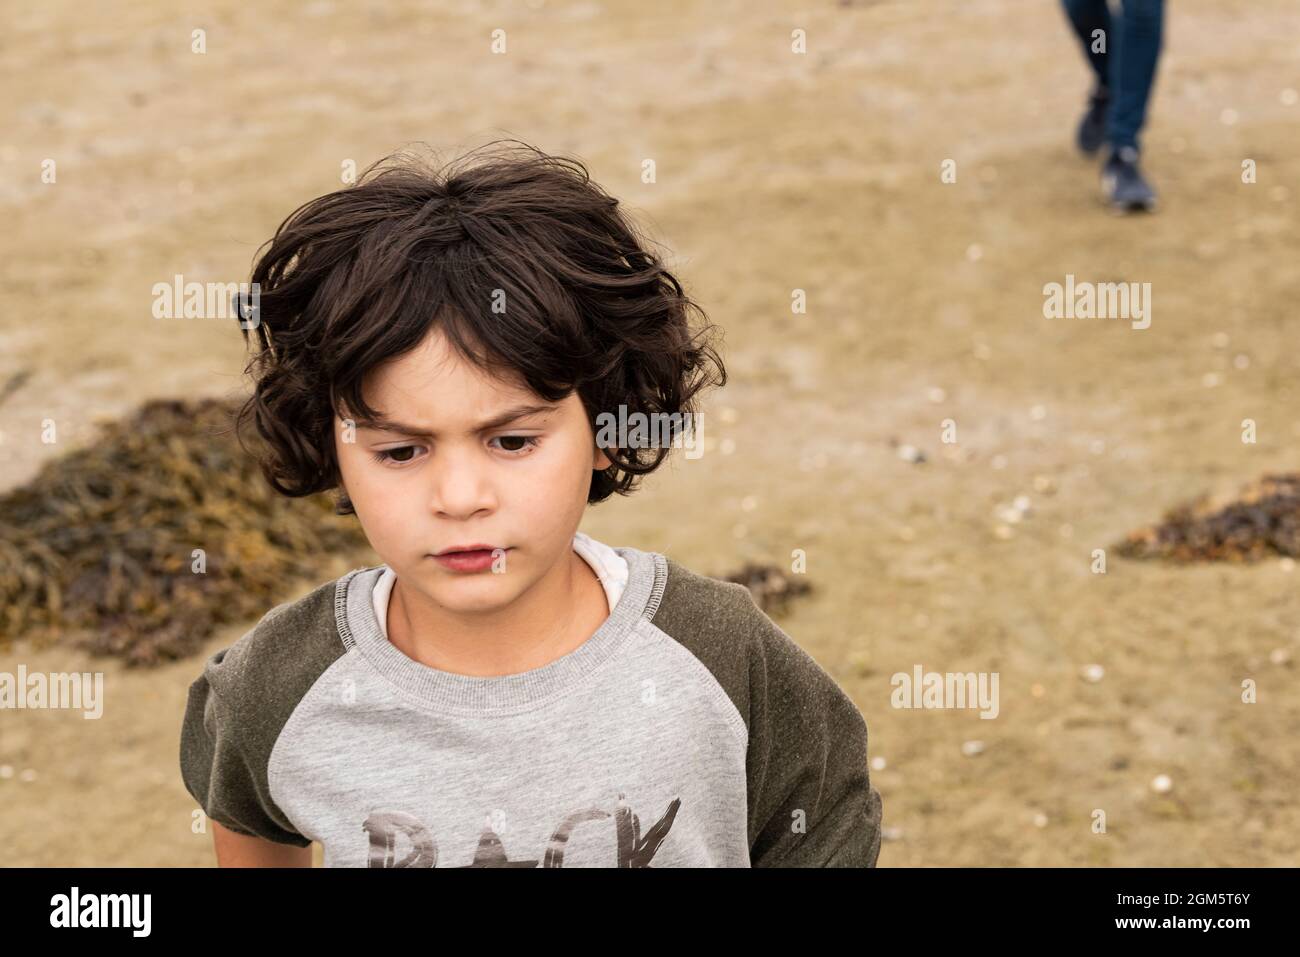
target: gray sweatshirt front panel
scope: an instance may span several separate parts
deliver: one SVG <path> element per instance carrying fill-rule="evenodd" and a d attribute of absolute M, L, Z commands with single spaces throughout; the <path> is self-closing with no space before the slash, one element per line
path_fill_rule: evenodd
<path fill-rule="evenodd" d="M 705 665 L 650 621 L 662 592 L 665 563 L 654 554 L 620 548 L 630 567 L 629 585 L 610 618 L 580 648 L 540 669 L 504 677 L 478 678 L 434 670 L 408 658 L 382 637 L 370 597 L 383 566 L 359 570 L 339 580 L 335 610 L 346 651 L 325 670 L 294 710 L 274 745 L 268 769 L 271 795 L 300 833 L 323 844 L 326 866 L 749 866 L 746 789 L 747 728 L 736 707 Z"/>

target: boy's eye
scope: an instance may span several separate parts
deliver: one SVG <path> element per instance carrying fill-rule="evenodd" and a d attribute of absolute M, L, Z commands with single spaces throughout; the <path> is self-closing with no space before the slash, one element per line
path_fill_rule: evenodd
<path fill-rule="evenodd" d="M 521 456 L 540 443 L 538 437 L 514 435 L 497 436 L 493 441 L 499 441 L 503 443 L 500 449 L 510 455 Z M 378 451 L 374 453 L 375 460 L 381 463 L 391 462 L 401 464 L 408 463 L 414 459 L 419 446 L 408 445 Z"/>
<path fill-rule="evenodd" d="M 524 443 L 519 447 L 502 447 L 505 452 L 520 455 L 538 444 L 537 437 L 513 435 L 498 436 L 494 441 L 499 440 L 505 443 Z"/>
<path fill-rule="evenodd" d="M 379 451 L 375 453 L 375 459 L 381 463 L 391 461 L 402 463 L 408 462 L 412 460 L 416 446 L 403 446 Z M 413 454 L 407 456 L 408 452 Z"/>

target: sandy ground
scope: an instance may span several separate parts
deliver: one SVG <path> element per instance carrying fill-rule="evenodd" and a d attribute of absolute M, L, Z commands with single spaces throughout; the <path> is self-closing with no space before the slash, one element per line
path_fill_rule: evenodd
<path fill-rule="evenodd" d="M 1300 862 L 1300 705 L 1296 676 L 1300 614 L 1294 565 L 1171 567 L 1109 559 L 1106 575 L 1090 573 L 1091 554 L 1186 498 L 1296 466 L 1300 256 L 1300 8 L 1288 0 L 1184 0 L 1172 6 L 1144 158 L 1164 205 L 1154 218 L 1117 219 L 1098 204 L 1095 165 L 1072 152 L 1071 135 L 1088 76 L 1054 3 L 902 1 L 781 8 L 770 3 L 283 4 L 47 3 L 14 11 L 0 51 L 8 96 L 0 141 L 0 384 L 22 369 L 33 373 L 1 408 L 0 485 L 11 487 L 145 398 L 240 391 L 243 343 L 229 322 L 152 319 L 150 287 L 175 275 L 244 280 L 256 248 L 299 202 L 339 186 L 340 169 L 422 140 L 450 153 L 502 135 L 577 154 L 671 254 L 689 290 L 723 328 L 732 382 L 706 406 L 710 453 L 661 471 L 638 496 L 593 508 L 582 528 L 604 541 L 663 551 L 707 574 L 805 549 L 816 595 L 778 621 L 849 691 L 867 718 L 888 830 L 880 865 L 1294 865 Z M 0 713 L 0 864 L 203 865 L 214 860 L 177 770 L 177 736 L 186 688 L 202 658 L 143 673 L 57 649 L 18 648 L 0 657 L 0 670 L 103 670 L 107 709 L 99 722 L 57 710 Z M 1152 326 L 1043 318 L 1042 286 L 1070 273 L 1083 280 L 1152 283 Z M 891 708 L 891 674 L 925 670 L 999 672 L 1000 716 Z M 998 505 L 1027 495 L 1029 514 L 999 532 Z M 890 439 L 924 450 L 922 465 L 900 459 Z M 808 54 L 790 54 L 793 28 L 807 30 Z M 58 422 L 58 444 L 39 441 L 42 419 Z M 790 314 L 794 288 L 807 290 L 808 314 Z M 192 29 L 207 29 L 207 53 L 190 53 Z M 507 30 L 508 54 L 489 53 L 495 28 Z M 1258 703 L 1241 703 L 1243 679 L 1258 682 Z M 1257 161 L 1258 183 L 1241 183 L 1242 160 Z M 1257 422 L 1258 443 L 1241 443 L 1244 418 Z M 944 159 L 957 161 L 957 183 L 939 181 Z M 44 159 L 57 161 L 57 183 L 40 182 Z M 645 157 L 657 161 L 657 182 L 640 182 Z M 939 441 L 943 420 L 956 422 L 957 443 Z M 1079 677 L 1086 664 L 1105 667 L 1099 683 Z M 1091 832 L 1096 809 L 1106 812 L 1106 834 Z"/>

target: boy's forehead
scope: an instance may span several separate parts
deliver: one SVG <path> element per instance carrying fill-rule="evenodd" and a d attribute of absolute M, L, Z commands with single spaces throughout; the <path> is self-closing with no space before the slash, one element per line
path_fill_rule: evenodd
<path fill-rule="evenodd" d="M 443 426 L 474 425 L 500 415 L 507 411 L 551 404 L 525 390 L 521 390 L 504 384 L 488 382 L 462 388 L 451 387 L 445 382 L 418 381 L 403 383 L 394 381 L 381 388 L 369 390 L 366 399 L 387 421 L 422 424 L 433 427 Z"/>
<path fill-rule="evenodd" d="M 366 376 L 367 394 L 373 394 L 376 400 L 396 405 L 430 403 L 442 406 L 489 406 L 496 408 L 502 405 L 532 401 L 538 399 L 517 374 L 505 376 L 486 370 L 464 358 L 448 345 L 441 334 L 431 334 L 416 348 L 381 365 Z"/>
<path fill-rule="evenodd" d="M 357 424 L 364 428 L 390 428 L 397 431 L 448 432 L 470 431 L 496 420 L 519 418 L 526 414 L 540 414 L 552 409 L 563 410 L 565 402 L 551 402 L 534 393 L 525 385 L 516 384 L 474 369 L 473 374 L 448 375 L 445 369 L 436 372 L 419 366 L 400 368 L 395 365 L 379 374 L 367 377 L 364 392 L 365 402 L 379 413 L 379 420 L 360 419 Z"/>

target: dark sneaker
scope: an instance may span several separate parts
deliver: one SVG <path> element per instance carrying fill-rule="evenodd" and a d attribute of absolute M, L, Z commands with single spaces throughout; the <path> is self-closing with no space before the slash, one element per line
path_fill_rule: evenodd
<path fill-rule="evenodd" d="M 1156 194 L 1143 176 L 1138 166 L 1138 151 L 1129 145 L 1112 151 L 1102 170 L 1102 187 L 1106 200 L 1116 209 L 1122 211 L 1148 211 L 1155 208 Z"/>
<path fill-rule="evenodd" d="M 1105 142 L 1106 122 L 1109 100 L 1108 94 L 1103 92 L 1095 92 L 1090 96 L 1089 105 L 1078 126 L 1076 141 L 1079 149 L 1086 155 L 1094 155 Z"/>

